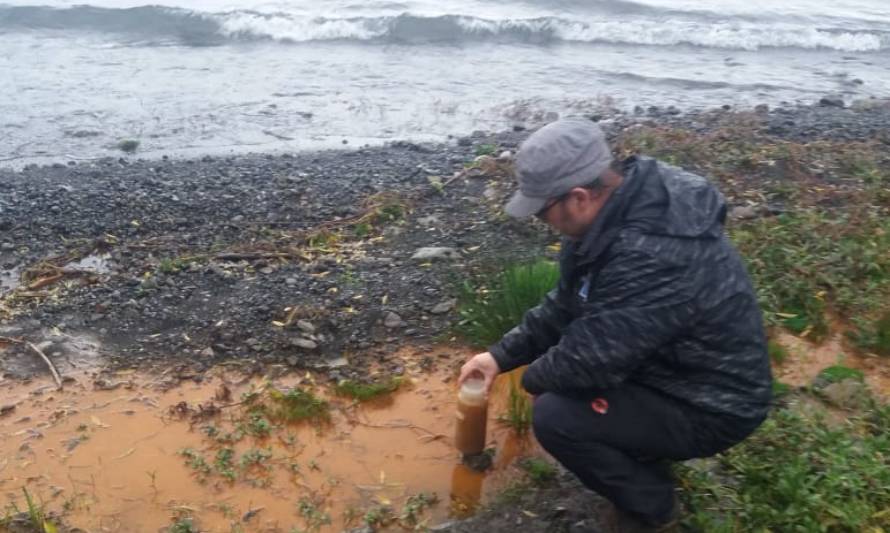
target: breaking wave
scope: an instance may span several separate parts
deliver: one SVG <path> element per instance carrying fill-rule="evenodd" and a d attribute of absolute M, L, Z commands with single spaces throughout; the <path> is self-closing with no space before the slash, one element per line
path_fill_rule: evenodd
<path fill-rule="evenodd" d="M 0 5 L 0 32 L 42 30 L 76 30 L 119 34 L 136 41 L 151 43 L 173 42 L 190 45 L 213 45 L 242 40 L 271 40 L 294 43 L 321 41 L 356 41 L 372 43 L 453 43 L 486 41 L 549 44 L 568 42 L 661 46 L 687 45 L 713 48 L 755 50 L 765 48 L 831 49 L 850 52 L 876 51 L 890 48 L 890 32 L 814 27 L 802 24 L 733 19 L 695 18 L 686 14 L 672 18 L 667 11 L 659 17 L 592 17 L 588 20 L 553 17 L 510 19 L 491 19 L 461 15 L 422 16 L 405 13 L 401 15 L 333 18 L 300 16 L 286 13 L 263 13 L 251 11 L 237 11 L 222 13 L 204 13 L 178 8 L 151 6 L 120 9 L 79 6 L 61 9 L 45 7 L 17 7 Z"/>

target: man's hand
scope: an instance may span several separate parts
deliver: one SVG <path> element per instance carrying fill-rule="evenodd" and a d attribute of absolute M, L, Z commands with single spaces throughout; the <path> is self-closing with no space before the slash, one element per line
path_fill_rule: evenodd
<path fill-rule="evenodd" d="M 490 391 L 492 385 L 496 376 L 500 373 L 500 369 L 494 357 L 488 352 L 478 353 L 462 366 L 458 382 L 459 386 L 469 377 L 475 373 L 481 374 L 483 378 L 486 392 Z"/>

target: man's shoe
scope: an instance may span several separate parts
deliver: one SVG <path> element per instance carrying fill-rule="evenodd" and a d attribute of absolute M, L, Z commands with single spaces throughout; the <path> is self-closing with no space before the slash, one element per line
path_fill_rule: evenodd
<path fill-rule="evenodd" d="M 638 516 L 630 513 L 625 512 L 613 507 L 610 513 L 606 514 L 607 518 L 604 522 L 606 529 L 609 533 L 672 533 L 679 530 L 679 526 L 681 515 L 680 511 L 681 509 L 678 498 L 675 495 L 673 508 L 666 519 L 657 521 L 645 520 Z"/>

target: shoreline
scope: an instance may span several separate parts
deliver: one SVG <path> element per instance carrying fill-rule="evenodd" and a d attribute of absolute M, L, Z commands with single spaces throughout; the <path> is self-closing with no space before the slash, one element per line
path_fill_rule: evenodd
<path fill-rule="evenodd" d="M 20 171 L 0 170 L 5 199 L 0 201 L 0 311 L 6 335 L 46 336 L 54 327 L 69 335 L 90 337 L 97 357 L 115 366 L 183 359 L 199 368 L 228 359 L 251 359 L 258 363 L 281 362 L 318 369 L 347 357 L 350 369 L 331 369 L 334 376 L 352 370 L 352 358 L 383 357 L 402 342 L 422 342 L 446 336 L 457 317 L 455 307 L 460 281 L 505 261 L 554 254 L 545 248 L 558 239 L 540 226 L 505 219 L 499 208 L 514 186 L 496 157 L 514 152 L 528 130 L 476 133 L 447 144 L 390 143 L 379 147 L 275 155 L 261 154 L 222 158 L 135 160 L 111 158 L 73 165 L 29 166 Z M 720 109 L 685 115 L 672 108 L 641 110 L 641 114 L 600 117 L 609 137 L 632 138 L 645 128 L 706 136 L 724 130 L 783 143 L 890 143 L 890 103 L 876 100 L 870 110 L 817 106 L 739 111 Z M 750 208 L 759 185 L 776 178 L 776 167 L 744 170 L 736 177 L 708 176 L 718 181 L 732 208 Z M 443 257 L 428 260 L 411 258 L 421 247 L 450 247 Z M 11 302 L 9 290 L 18 277 L 19 292 L 32 293 Z M 812 177 L 834 187 L 838 182 L 819 169 Z"/>

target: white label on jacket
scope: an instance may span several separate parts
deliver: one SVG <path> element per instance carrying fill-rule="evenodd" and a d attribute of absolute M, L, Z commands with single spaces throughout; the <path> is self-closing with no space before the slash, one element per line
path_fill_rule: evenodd
<path fill-rule="evenodd" d="M 589 275 L 585 277 L 581 287 L 578 294 L 585 302 L 587 302 L 591 281 L 591 276 Z"/>

